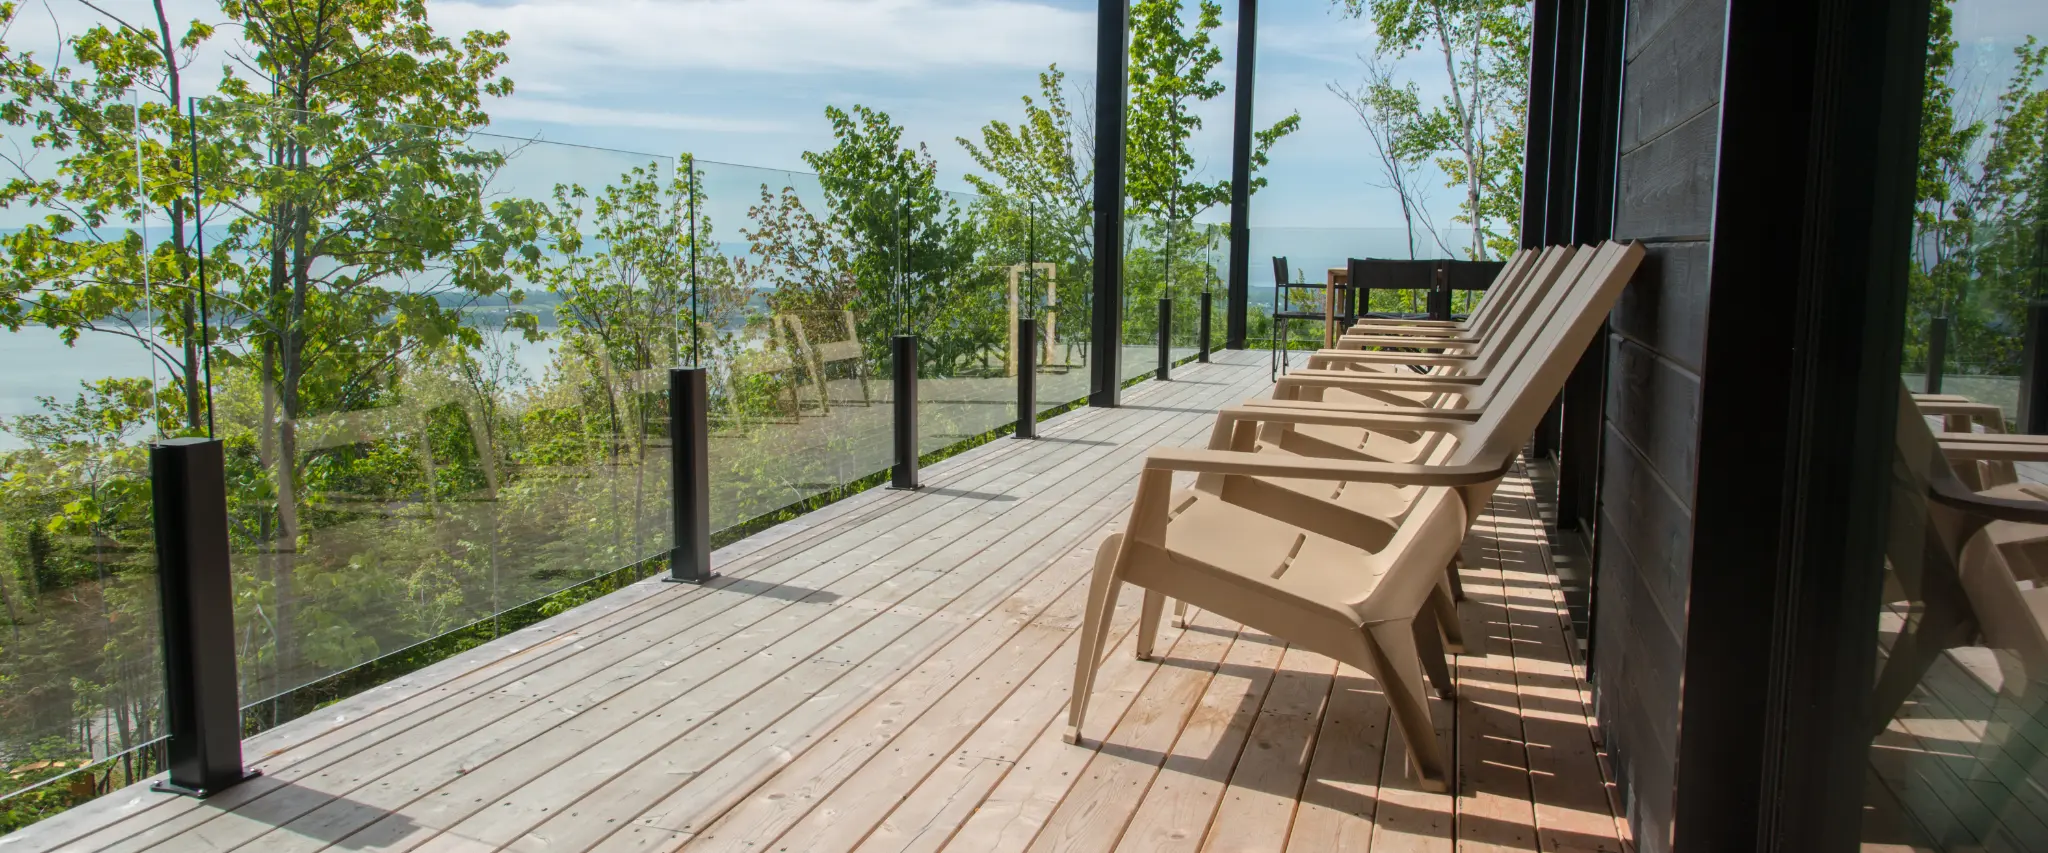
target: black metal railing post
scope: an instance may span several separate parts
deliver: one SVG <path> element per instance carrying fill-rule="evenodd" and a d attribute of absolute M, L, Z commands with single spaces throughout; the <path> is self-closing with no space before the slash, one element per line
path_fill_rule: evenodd
<path fill-rule="evenodd" d="M 670 582 L 702 583 L 716 576 L 711 569 L 708 440 L 709 430 L 708 371 L 700 365 L 669 370 L 669 432 L 671 451 L 672 528 L 675 542 L 670 555 Z"/>
<path fill-rule="evenodd" d="M 1162 381 L 1170 379 L 1171 362 L 1170 347 L 1172 329 L 1171 322 L 1172 303 L 1170 297 L 1163 296 L 1158 299 L 1158 357 L 1155 378 Z"/>
<path fill-rule="evenodd" d="M 1941 393 L 1945 364 L 1945 354 L 1948 325 L 1948 317 L 1938 316 L 1931 319 L 1928 334 L 1928 353 L 1924 389 L 1924 393 L 1935 394 Z"/>
<path fill-rule="evenodd" d="M 2023 346 L 2018 407 L 2018 419 L 2021 432 L 2034 435 L 2048 434 L 2048 341 L 2042 337 L 2048 333 L 2048 300 L 2035 300 L 2028 303 L 2027 322 Z"/>
<path fill-rule="evenodd" d="M 152 784 L 154 790 L 205 798 L 259 774 L 244 769 L 235 639 L 223 441 L 182 437 L 152 444 L 149 456 L 165 676 L 168 779 Z"/>
<path fill-rule="evenodd" d="M 1017 400 L 1017 420 L 1013 437 L 1019 439 L 1036 438 L 1036 382 L 1038 337 L 1035 318 L 1023 317 L 1018 319 Z"/>
<path fill-rule="evenodd" d="M 1449 283 L 1448 269 L 1442 262 L 1435 266 L 1427 308 L 1430 320 L 1447 321 L 1451 319 L 1453 305 Z"/>
<path fill-rule="evenodd" d="M 897 335 L 892 338 L 893 404 L 894 465 L 892 469 L 891 487 L 897 489 L 920 489 L 919 481 L 917 381 L 918 377 L 918 337 L 914 335 Z"/>
<path fill-rule="evenodd" d="M 1210 292 L 1204 291 L 1200 297 L 1199 306 L 1198 339 L 1198 361 L 1202 363 L 1210 363 L 1211 343 L 1211 328 L 1212 296 Z"/>

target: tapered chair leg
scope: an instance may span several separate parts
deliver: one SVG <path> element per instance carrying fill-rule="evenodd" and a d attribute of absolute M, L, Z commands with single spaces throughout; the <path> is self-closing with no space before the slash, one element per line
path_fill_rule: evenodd
<path fill-rule="evenodd" d="M 1184 629 L 1187 625 L 1187 614 L 1188 606 L 1185 601 L 1176 599 L 1173 611 L 1172 625 L 1178 629 Z"/>
<path fill-rule="evenodd" d="M 1144 590 L 1136 649 L 1136 658 L 1149 661 L 1154 659 L 1159 625 L 1163 612 L 1165 598 L 1161 593 L 1148 589 Z"/>
<path fill-rule="evenodd" d="M 1937 600 L 1929 603 L 1916 620 L 1909 620 L 1887 651 L 1887 657 L 1872 692 L 1871 716 L 1868 731 L 1872 737 L 1882 734 L 1933 665 L 1948 648 L 1969 644 L 1969 638 L 1976 626 L 1957 606 Z"/>
<path fill-rule="evenodd" d="M 1450 653 L 1465 654 L 1467 650 L 1457 607 L 1448 583 L 1436 585 L 1432 591 L 1429 604 L 1435 615 L 1442 632 L 1445 646 Z"/>
<path fill-rule="evenodd" d="M 1450 787 L 1449 769 L 1437 737 L 1431 716 L 1410 620 L 1398 620 L 1367 626 L 1365 641 L 1373 659 L 1372 673 L 1385 690 L 1394 719 L 1401 728 L 1423 789 L 1434 792 L 1448 792 Z"/>
<path fill-rule="evenodd" d="M 1081 743 L 1080 732 L 1092 691 L 1094 676 L 1104 653 L 1103 645 L 1120 585 L 1117 576 L 1117 564 L 1122 548 L 1123 534 L 1112 534 L 1103 541 L 1097 554 L 1082 626 L 1070 701 L 1069 724 L 1063 738 L 1069 744 Z"/>
<path fill-rule="evenodd" d="M 1461 569 L 1463 564 L 1461 555 L 1454 555 L 1446 568 L 1446 575 L 1452 596 L 1454 601 L 1462 601 L 1467 598 L 1462 586 Z"/>
<path fill-rule="evenodd" d="M 1455 689 L 1436 614 L 1427 608 L 1413 622 L 1412 634 L 1416 644 L 1420 663 L 1440 697 L 1447 700 L 1455 698 Z"/>

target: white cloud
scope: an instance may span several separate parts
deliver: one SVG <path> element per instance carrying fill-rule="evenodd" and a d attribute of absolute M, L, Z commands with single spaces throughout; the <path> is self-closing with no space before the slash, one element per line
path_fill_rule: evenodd
<path fill-rule="evenodd" d="M 849 71 L 934 72 L 967 68 L 1041 67 L 1055 60 L 1081 67 L 1092 54 L 1094 15 L 1021 0 L 631 0 L 598 4 L 573 0 L 535 0 L 508 5 L 486 5 L 476 0 L 454 0 L 431 7 L 436 28 L 446 33 L 477 29 L 504 30 L 511 35 L 511 52 L 523 73 L 602 72 L 606 70 L 716 70 L 780 73 Z"/>
<path fill-rule="evenodd" d="M 567 125 L 724 133 L 782 133 L 795 129 L 791 122 L 781 120 L 720 117 L 653 111 L 641 108 L 618 109 L 527 98 L 511 98 L 494 102 L 487 108 L 493 119 Z"/>

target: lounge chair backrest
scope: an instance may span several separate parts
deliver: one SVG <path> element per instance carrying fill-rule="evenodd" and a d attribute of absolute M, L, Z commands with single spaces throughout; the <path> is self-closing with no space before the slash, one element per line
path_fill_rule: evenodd
<path fill-rule="evenodd" d="M 1513 320 L 1534 300 L 1539 300 L 1555 280 L 1541 275 L 1544 270 L 1557 268 L 1552 262 L 1559 254 L 1568 261 L 1576 247 L 1564 246 L 1551 246 L 1540 251 L 1524 250 L 1506 267 L 1467 327 L 1471 336 L 1477 338 L 1492 338 L 1500 334 L 1500 324 Z M 1358 334 L 1369 336 L 1375 334 L 1368 329 Z"/>
<path fill-rule="evenodd" d="M 1638 244 L 1608 242 L 1592 252 L 1579 253 L 1592 258 L 1576 281 L 1557 289 L 1556 310 L 1541 313 L 1546 322 L 1530 338 L 1528 347 L 1503 381 L 1491 387 L 1489 399 L 1501 404 L 1488 406 L 1453 461 L 1461 463 L 1489 459 L 1509 459 L 1521 449 L 1559 392 L 1642 260 L 1645 250 Z"/>
<path fill-rule="evenodd" d="M 1519 250 L 1510 258 L 1491 283 L 1484 290 L 1468 321 L 1468 326 L 1475 330 L 1486 328 L 1497 319 L 1502 306 L 1513 301 L 1513 296 L 1522 283 L 1522 278 L 1528 267 L 1540 261 L 1551 250 L 1547 248 L 1541 251 L 1530 249 Z"/>
<path fill-rule="evenodd" d="M 1593 255 L 1592 251 L 1570 246 L 1557 246 L 1545 251 L 1540 261 L 1533 265 L 1526 280 L 1512 294 L 1512 305 L 1502 313 L 1500 323 L 1487 336 L 1492 343 L 1475 360 L 1474 370 L 1492 375 L 1506 372 L 1529 348 L 1530 336 L 1548 320 L 1558 304 L 1578 280 Z"/>
<path fill-rule="evenodd" d="M 1518 250 L 1509 260 L 1482 295 L 1464 326 L 1476 335 L 1484 334 L 1498 318 L 1504 306 L 1512 304 L 1519 291 L 1522 278 L 1533 265 L 1557 247 L 1547 247 L 1541 250 L 1531 249 Z M 1364 270 L 1371 264 L 1409 264 L 1415 262 L 1363 260 L 1353 258 L 1348 261 L 1348 274 L 1354 286 L 1365 279 Z"/>
<path fill-rule="evenodd" d="M 833 340 L 807 340 L 821 365 L 862 358 L 863 352 L 858 332 L 857 320 L 851 310 L 832 312 L 817 312 L 809 315 L 801 314 L 786 315 L 786 322 L 793 327 L 808 326 L 808 321 L 814 318 L 821 321 L 827 318 L 841 322 L 842 330 L 819 329 L 820 337 L 824 331 L 843 332 L 844 337 Z"/>
<path fill-rule="evenodd" d="M 1485 375 L 1485 379 L 1463 396 L 1473 405 L 1484 405 L 1496 397 L 1516 367 L 1529 353 L 1537 351 L 1538 340 L 1561 306 L 1570 296 L 1594 259 L 1594 250 L 1559 245 L 1546 251 L 1541 262 L 1531 271 L 1530 278 L 1515 294 L 1516 303 L 1506 315 L 1501 327 L 1488 337 L 1491 342 L 1472 363 L 1471 371 Z"/>

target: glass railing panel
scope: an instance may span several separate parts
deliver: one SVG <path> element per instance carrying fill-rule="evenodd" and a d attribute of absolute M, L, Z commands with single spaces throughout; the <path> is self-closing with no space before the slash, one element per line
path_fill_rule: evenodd
<path fill-rule="evenodd" d="M 1167 244 L 1168 230 L 1162 223 L 1150 218 L 1133 216 L 1126 219 L 1123 236 L 1124 242 L 1120 379 L 1126 381 L 1152 374 L 1156 370 L 1158 351 L 1158 299 L 1166 292 L 1166 281 L 1171 272 Z"/>
<path fill-rule="evenodd" d="M 160 436 L 192 434 L 186 392 L 204 392 L 185 381 L 184 311 L 192 306 L 189 248 L 171 226 L 180 173 L 163 153 L 175 108 L 138 91 L 83 89 L 57 93 L 29 104 L 31 112 L 71 110 L 95 132 L 51 127 L 66 144 L 18 144 L 5 156 L 14 179 L 0 208 L 0 256 L 4 256 L 6 300 L 0 303 L 0 356 L 11 368 L 0 373 L 0 814 L 0 833 L 162 770 L 163 678 L 148 444 Z"/>
<path fill-rule="evenodd" d="M 1093 279 L 1092 219 L 1079 203 L 1045 199 L 1020 203 L 1026 205 L 1026 257 L 1031 266 L 1020 284 L 1020 291 L 1036 296 L 1043 290 L 1043 301 L 1036 303 L 1039 338 L 1036 402 L 1042 411 L 1086 399 L 1089 391 L 1093 311 Z"/>
<path fill-rule="evenodd" d="M 928 234 L 923 245 L 947 247 L 943 253 L 916 253 L 908 258 L 914 272 L 929 278 L 908 280 L 919 292 L 916 331 L 920 338 L 919 453 L 941 451 L 1016 422 L 1018 348 L 1026 344 L 1017 338 L 1017 318 L 1038 315 L 1052 277 L 1028 265 L 1030 221 L 1016 205 L 966 194 L 938 193 L 936 205 L 912 204 L 907 209 L 933 211 L 907 231 L 912 235 Z"/>
<path fill-rule="evenodd" d="M 874 221 L 848 217 L 857 201 L 828 195 L 814 175 L 700 161 L 697 291 L 702 313 L 700 363 L 708 369 L 711 388 L 710 482 L 712 528 L 723 530 L 826 495 L 886 469 L 892 462 L 890 340 L 899 325 L 893 285 L 897 263 L 893 240 L 867 237 L 846 223 Z"/>
<path fill-rule="evenodd" d="M 219 309 L 212 317 L 214 430 L 228 443 L 233 553 L 244 704 L 285 696 L 256 710 L 260 724 L 291 716 L 323 693 L 300 688 L 459 629 L 487 623 L 516 606 L 662 554 L 669 546 L 665 374 L 682 360 L 688 285 L 679 262 L 691 228 L 673 159 L 345 116 L 205 103 L 197 121 L 210 164 L 200 199 Z"/>

